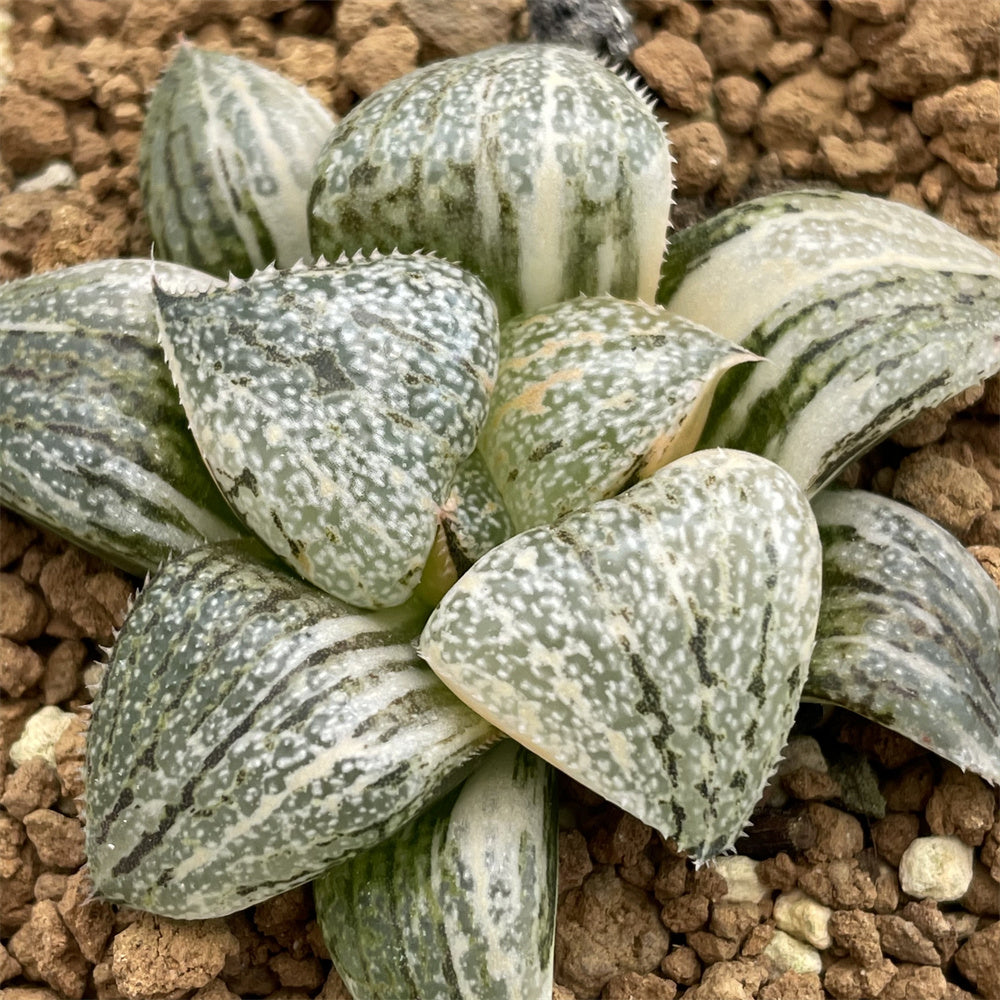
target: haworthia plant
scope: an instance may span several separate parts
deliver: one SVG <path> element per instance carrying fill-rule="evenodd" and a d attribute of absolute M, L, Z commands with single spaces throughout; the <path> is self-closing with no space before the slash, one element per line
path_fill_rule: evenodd
<path fill-rule="evenodd" d="M 152 294 L 153 267 L 148 261 L 107 259 L 13 281 L 0 288 L 0 499 L 4 504 L 133 573 L 144 574 L 169 556 L 206 542 L 237 538 L 243 533 L 200 458 L 157 340 L 156 312 Z M 179 265 L 156 264 L 156 273 L 195 290 L 215 283 L 208 276 Z"/>
<path fill-rule="evenodd" d="M 934 406 L 1000 369 L 1000 258 L 970 238 L 908 206 L 849 192 L 803 191 L 773 195 L 739 205 L 676 236 L 665 264 L 659 300 L 673 310 L 713 329 L 767 359 L 768 363 L 728 373 L 717 393 L 702 445 L 740 448 L 762 454 L 788 469 L 811 496 L 831 480 L 842 468 L 924 408 Z"/>
<path fill-rule="evenodd" d="M 478 446 L 518 530 L 553 521 L 568 512 L 614 495 L 677 456 L 694 450 L 719 376 L 734 365 L 754 360 L 754 355 L 702 327 L 653 306 L 606 297 L 578 298 L 508 322 L 501 330 L 501 358 L 497 381 Z"/>
<path fill-rule="evenodd" d="M 1000 591 L 975 560 L 950 533 L 919 512 L 890 499 L 862 491 L 826 490 L 812 501 L 823 545 L 823 590 L 816 644 L 804 693 L 807 698 L 839 704 L 899 732 L 953 762 L 997 783 L 1000 777 Z"/>
<path fill-rule="evenodd" d="M 665 244 L 672 188 L 670 151 L 660 123 L 632 85 L 586 52 L 556 44 L 502 46 L 428 66 L 386 85 L 359 104 L 336 128 L 318 159 L 310 204 L 312 250 L 333 259 L 341 252 L 431 249 L 482 276 L 498 304 L 501 319 L 584 293 L 653 300 Z"/>
<path fill-rule="evenodd" d="M 798 702 L 814 637 L 820 590 L 820 548 L 815 522 L 804 495 L 784 471 L 762 458 L 734 451 L 714 450 L 685 455 L 619 496 L 520 534 L 489 552 L 448 592 L 424 628 L 419 649 L 436 673 L 468 705 L 551 763 L 661 832 L 700 860 L 719 854 L 738 838 L 787 738 Z"/>
<path fill-rule="evenodd" d="M 144 207 L 157 255 L 224 278 L 231 273 L 245 277 L 269 264 L 287 267 L 309 256 L 307 205 L 313 162 L 334 127 L 335 119 L 316 99 L 284 77 L 244 59 L 225 53 L 203 50 L 182 41 L 156 88 L 144 122 L 138 160 Z"/>
<path fill-rule="evenodd" d="M 459 464 L 474 448 L 496 372 L 499 335 L 494 305 L 476 277 L 433 257 L 394 255 L 261 274 L 204 295 L 173 294 L 160 286 L 156 291 L 166 354 L 201 453 L 231 505 L 262 540 L 306 578 L 338 598 L 362 607 L 392 606 L 408 599 L 418 583 L 436 534 L 438 513 Z"/>
<path fill-rule="evenodd" d="M 317 916 L 334 963 L 355 1000 L 540 1000 L 551 996 L 557 884 L 557 825 L 554 773 L 543 761 L 510 740 L 493 749 L 462 786 L 390 839 L 327 872 L 315 884 Z"/>
<path fill-rule="evenodd" d="M 411 641 L 422 620 L 407 608 L 367 614 L 341 604 L 279 568 L 248 558 L 237 546 L 200 548 L 168 564 L 141 593 L 122 629 L 96 699 L 87 742 L 87 858 L 97 895 L 172 917 L 190 919 L 221 916 L 312 879 L 328 866 L 391 835 L 464 776 L 460 769 L 497 738 L 495 730 L 455 699 L 418 660 Z"/>

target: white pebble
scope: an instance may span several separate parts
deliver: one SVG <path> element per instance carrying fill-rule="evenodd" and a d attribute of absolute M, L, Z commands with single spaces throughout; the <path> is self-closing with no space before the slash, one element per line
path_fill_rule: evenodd
<path fill-rule="evenodd" d="M 974 849 L 955 836 L 928 836 L 915 838 L 905 850 L 900 860 L 899 869 L 900 886 L 905 893 L 919 899 L 929 898 L 939 902 L 952 901 L 961 897 L 968 889 L 973 877 Z"/>
<path fill-rule="evenodd" d="M 757 874 L 758 862 L 748 857 L 739 855 L 719 857 L 714 863 L 714 867 L 725 879 L 727 887 L 725 902 L 758 903 L 771 892 L 763 885 Z"/>
<path fill-rule="evenodd" d="M 812 946 L 776 928 L 773 934 L 771 940 L 761 953 L 778 974 L 788 971 L 799 973 L 812 973 L 819 974 L 822 970 L 822 959 L 818 950 Z"/>
<path fill-rule="evenodd" d="M 45 706 L 28 718 L 21 736 L 10 748 L 10 760 L 17 767 L 32 757 L 41 756 L 54 766 L 56 764 L 54 747 L 65 730 L 74 717 L 73 713 L 66 712 L 55 706 Z"/>
<path fill-rule="evenodd" d="M 802 941 L 806 942 L 821 950 L 829 948 L 832 942 L 828 927 L 832 910 L 816 901 L 800 890 L 794 889 L 780 894 L 774 904 L 773 917 L 777 927 Z"/>
<path fill-rule="evenodd" d="M 20 181 L 16 186 L 16 190 L 20 192 L 39 192 L 59 188 L 70 188 L 76 185 L 78 178 L 72 166 L 64 161 L 54 160 L 35 174 Z"/>

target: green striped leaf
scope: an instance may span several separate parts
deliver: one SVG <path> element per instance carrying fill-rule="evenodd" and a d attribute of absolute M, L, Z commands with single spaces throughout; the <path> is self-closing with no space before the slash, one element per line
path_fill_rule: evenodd
<path fill-rule="evenodd" d="M 473 451 L 496 372 L 498 336 L 495 307 L 479 280 L 454 266 L 431 257 L 394 255 L 342 262 L 338 265 L 265 272 L 196 297 L 157 289 L 166 354 L 201 453 L 231 505 L 262 540 L 307 579 L 341 599 L 362 607 L 392 606 L 410 598 L 435 540 L 439 512 L 459 463 Z"/>
<path fill-rule="evenodd" d="M 738 206 L 677 236 L 665 265 L 659 302 L 764 356 L 770 363 L 729 372 L 718 389 L 702 445 L 740 448 L 762 454 L 786 468 L 811 496 L 829 482 L 842 468 L 923 409 L 936 405 L 1000 369 L 1000 257 L 944 224 L 907 206 L 850 192 L 806 191 L 774 195 Z"/>
<path fill-rule="evenodd" d="M 310 232 L 313 251 L 334 259 L 340 252 L 430 249 L 460 263 L 482 278 L 498 303 L 501 319 L 584 293 L 653 300 L 665 243 L 672 188 L 670 151 L 660 123 L 632 85 L 586 52 L 556 44 L 502 46 L 424 67 L 385 86 L 360 103 L 336 128 L 318 159 L 310 203 Z"/>
<path fill-rule="evenodd" d="M 457 701 L 418 660 L 411 641 L 422 620 L 410 608 L 367 614 L 344 605 L 275 567 L 249 558 L 237 547 L 200 548 L 167 565 L 142 592 L 123 626 L 97 697 L 87 743 L 87 858 L 96 893 L 109 900 L 185 920 L 213 917 L 241 909 L 316 877 L 322 870 L 394 833 L 463 777 L 462 767 L 497 737 L 493 728 Z"/>
<path fill-rule="evenodd" d="M 551 996 L 557 874 L 557 825 L 554 772 L 528 751 L 507 740 L 490 753 L 460 788 L 389 840 L 326 872 L 315 884 L 317 914 L 333 961 L 355 1000 L 535 1000 Z"/>
<path fill-rule="evenodd" d="M 423 656 L 446 685 L 484 717 L 565 772 L 650 825 L 702 860 L 730 847 L 744 827 L 787 738 L 798 702 L 814 637 L 820 590 L 820 548 L 815 522 L 804 495 L 784 471 L 762 458 L 734 451 L 712 450 L 681 457 L 619 496 L 520 534 L 487 553 L 448 593 L 425 626 L 419 645 Z"/>
<path fill-rule="evenodd" d="M 139 260 L 106 260 L 24 278 L 0 287 L 0 502 L 130 572 L 142 575 L 170 556 L 206 542 L 236 538 L 243 533 L 200 458 L 157 340 L 156 312 L 152 294 L 153 266 Z M 179 265 L 156 264 L 156 275 L 203 290 L 214 281 L 210 277 Z"/>
<path fill-rule="evenodd" d="M 502 328 L 500 371 L 478 446 L 518 530 L 553 521 L 567 513 L 613 495 L 696 446 L 717 381 L 726 370 L 755 356 L 704 328 L 655 307 L 606 297 L 578 298 L 511 321 Z"/>
<path fill-rule="evenodd" d="M 237 56 L 196 48 L 183 40 L 155 89 L 145 120 L 139 152 L 140 179 L 144 207 L 158 255 L 224 278 L 231 273 L 244 277 L 272 262 L 286 268 L 309 255 L 307 204 L 313 163 L 336 121 L 317 100 L 282 76 Z"/>
<path fill-rule="evenodd" d="M 806 698 L 838 704 L 899 732 L 950 761 L 995 783 L 1000 777 L 1000 591 L 969 552 L 943 528 L 919 512 L 887 498 L 862 491 L 826 490 L 812 501 L 823 545 L 823 592 L 816 643 L 804 692 Z"/>

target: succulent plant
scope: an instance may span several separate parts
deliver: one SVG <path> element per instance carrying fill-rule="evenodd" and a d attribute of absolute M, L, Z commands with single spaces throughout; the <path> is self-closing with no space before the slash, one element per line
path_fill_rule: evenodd
<path fill-rule="evenodd" d="M 1000 593 L 942 529 L 893 502 L 824 487 L 841 467 L 914 413 L 1000 369 L 1000 260 L 968 239 L 901 206 L 859 195 L 801 191 L 751 201 L 678 235 L 661 266 L 671 194 L 668 143 L 642 99 L 610 70 L 578 50 L 543 45 L 499 48 L 421 70 L 365 100 L 334 129 L 312 172 L 310 208 L 300 209 L 320 259 L 224 282 L 171 262 L 105 262 L 14 282 L 0 289 L 0 494 L 5 503 L 133 571 L 155 570 L 120 631 L 94 705 L 87 747 L 87 854 L 97 894 L 177 918 L 219 916 L 318 877 L 318 908 L 334 959 L 356 996 L 393 996 L 404 970 L 413 996 L 546 996 L 552 974 L 552 764 L 636 815 L 703 862 L 732 848 L 781 752 L 801 698 L 823 699 L 871 716 L 995 782 L 1000 776 L 1000 672 L 995 643 Z M 278 89 L 234 119 L 217 114 L 224 82 L 209 83 L 185 142 L 162 147 L 175 176 L 208 177 L 242 125 L 276 114 Z M 158 253 L 185 255 L 207 237 L 148 154 L 143 188 L 165 226 Z M 255 208 L 242 205 L 226 241 L 197 261 L 220 272 L 245 268 Z M 291 176 L 306 168 L 291 150 L 260 142 L 264 175 Z M 160 149 L 162 116 L 150 112 L 144 148 Z M 428 964 L 425 941 L 452 960 Z M 410 906 L 409 926 L 391 917 Z"/>

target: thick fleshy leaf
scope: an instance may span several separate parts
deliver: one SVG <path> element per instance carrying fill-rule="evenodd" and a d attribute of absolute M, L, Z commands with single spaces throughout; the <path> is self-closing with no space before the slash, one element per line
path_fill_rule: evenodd
<path fill-rule="evenodd" d="M 741 344 L 770 362 L 729 372 L 718 389 L 702 445 L 740 448 L 762 454 L 786 468 L 811 496 L 830 481 L 842 468 L 924 408 L 934 406 L 1000 369 L 1000 258 L 970 238 L 927 215 L 902 204 L 851 192 L 803 191 L 772 195 L 740 205 L 677 235 L 665 262 L 659 302 Z"/>
<path fill-rule="evenodd" d="M 132 573 L 143 574 L 170 556 L 207 542 L 233 539 L 244 533 L 202 463 L 157 341 L 156 311 L 152 292 L 153 268 L 148 261 L 107 259 L 13 281 L 0 288 L 0 502 Z M 156 275 L 192 287 L 205 289 L 216 282 L 207 275 L 178 265 L 156 264 Z"/>
<path fill-rule="evenodd" d="M 544 758 L 704 860 L 731 846 L 742 830 L 788 736 L 798 702 L 815 633 L 820 584 L 820 547 L 814 519 L 805 497 L 786 472 L 764 459 L 741 452 L 714 450 L 684 456 L 617 497 L 518 535 L 489 552 L 450 590 L 425 626 L 420 642 L 422 655 L 446 684 L 468 705 Z"/>
<path fill-rule="evenodd" d="M 336 121 L 316 99 L 281 75 L 233 54 L 204 50 L 182 41 L 155 90 L 144 123 L 139 159 L 144 208 L 159 257 L 197 267 L 225 279 L 230 273 L 245 277 L 273 262 L 285 268 L 309 256 L 308 199 L 313 163 Z"/>
<path fill-rule="evenodd" d="M 332 960 L 355 1000 L 536 1000 L 551 996 L 557 874 L 557 820 L 554 772 L 536 756 L 509 740 L 489 753 L 460 789 L 428 811 L 394 837 L 325 873 L 315 884 L 317 914 Z"/>
<path fill-rule="evenodd" d="M 717 380 L 733 365 L 754 360 L 753 355 L 708 330 L 658 307 L 606 297 L 575 299 L 505 323 L 501 333 L 501 358 L 497 382 L 478 446 L 518 530 L 550 522 L 567 513 L 613 495 L 693 448 L 701 433 Z"/>
<path fill-rule="evenodd" d="M 360 103 L 335 129 L 319 157 L 310 202 L 310 233 L 313 251 L 332 259 L 342 252 L 429 249 L 458 262 L 480 276 L 491 290 L 503 319 L 584 293 L 653 300 L 665 246 L 672 189 L 671 156 L 661 123 L 632 85 L 588 53 L 563 45 L 537 44 L 502 46 L 426 66 L 384 86 Z"/>
<path fill-rule="evenodd" d="M 396 255 L 343 261 L 339 265 L 266 272 L 202 296 L 175 295 L 157 288 L 166 354 L 202 456 L 232 506 L 265 543 L 305 577 L 336 597 L 362 607 L 392 606 L 407 600 L 416 586 L 436 535 L 438 513 L 459 464 L 474 448 L 496 372 L 498 336 L 495 308 L 480 281 L 455 266 L 431 257 Z"/>
<path fill-rule="evenodd" d="M 367 613 L 348 607 L 274 566 L 250 559 L 236 546 L 197 549 L 170 564 L 143 590 L 122 629 L 95 703 L 87 744 L 87 858 L 96 893 L 110 900 L 182 919 L 214 917 L 243 908 L 309 880 L 334 863 L 392 834 L 465 776 L 461 769 L 499 734 L 454 698 L 418 660 L 411 641 L 422 620 L 410 609 Z"/>
<path fill-rule="evenodd" d="M 919 512 L 890 499 L 862 491 L 828 489 L 812 500 L 823 546 L 823 590 L 817 638 L 804 693 L 807 698 L 838 704 L 899 732 L 958 765 L 997 783 L 1000 775 L 1000 591 L 975 560 L 950 533 Z"/>

